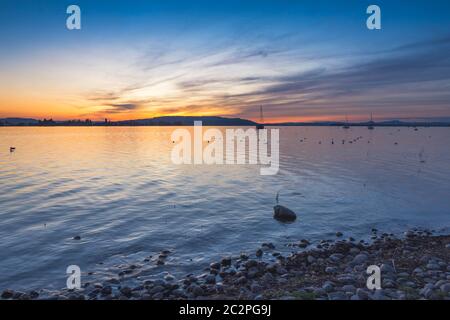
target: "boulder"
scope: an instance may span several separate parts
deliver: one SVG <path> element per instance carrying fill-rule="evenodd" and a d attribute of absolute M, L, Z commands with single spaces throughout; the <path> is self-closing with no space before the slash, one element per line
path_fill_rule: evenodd
<path fill-rule="evenodd" d="M 291 210 L 285 207 L 280 205 L 276 205 L 274 208 L 274 219 L 275 219 L 281 222 L 291 222 L 295 221 L 297 217 L 295 213 Z"/>

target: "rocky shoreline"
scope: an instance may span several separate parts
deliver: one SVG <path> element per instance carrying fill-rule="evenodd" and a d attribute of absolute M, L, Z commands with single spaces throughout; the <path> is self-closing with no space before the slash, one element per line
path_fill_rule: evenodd
<path fill-rule="evenodd" d="M 20 292 L 7 289 L 1 293 L 1 298 L 22 300 L 37 299 L 68 300 L 121 300 L 138 299 L 151 300 L 166 299 L 170 300 L 187 299 L 236 299 L 255 300 L 270 299 L 293 300 L 412 300 L 423 299 L 450 300 L 450 235 L 434 235 L 431 231 L 414 229 L 407 232 L 401 237 L 379 232 L 373 228 L 372 233 L 372 243 L 368 243 L 350 238 L 344 240 L 342 233 L 336 232 L 336 240 L 324 240 L 314 246 L 306 239 L 288 245 L 295 251 L 287 257 L 278 252 L 272 243 L 264 243 L 254 254 L 248 255 L 243 253 L 235 257 L 225 257 L 220 261 L 214 262 L 200 275 L 191 274 L 179 279 L 167 273 L 163 279 L 137 281 L 138 285 L 128 286 L 126 280 L 139 265 L 130 265 L 116 276 L 101 282 L 83 283 L 81 290 L 40 291 Z M 369 265 L 378 265 L 381 270 L 381 289 L 372 291 L 366 288 L 367 275 L 366 270 Z M 163 250 L 155 260 L 147 259 L 146 263 L 164 264 L 164 260 L 171 252 Z M 276 261 L 267 261 L 268 255 Z"/>

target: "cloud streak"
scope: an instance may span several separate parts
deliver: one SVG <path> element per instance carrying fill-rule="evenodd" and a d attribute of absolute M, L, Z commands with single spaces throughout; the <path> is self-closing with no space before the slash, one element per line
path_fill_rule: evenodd
<path fill-rule="evenodd" d="M 131 114 L 137 111 L 150 114 L 211 114 L 211 109 L 218 115 L 229 115 L 257 119 L 258 105 L 264 105 L 269 119 L 285 118 L 320 117 L 326 114 L 340 118 L 349 113 L 365 118 L 370 112 L 383 115 L 392 110 L 399 114 L 405 111 L 415 113 L 431 113 L 449 115 L 450 57 L 450 36 L 402 45 L 385 50 L 358 54 L 337 52 L 334 57 L 317 49 L 317 54 L 303 50 L 295 50 L 286 45 L 283 49 L 270 49 L 270 43 L 259 43 L 256 48 L 243 45 L 231 47 L 215 47 L 209 50 L 197 48 L 202 54 L 188 50 L 160 51 L 142 55 L 133 65 L 130 77 L 135 83 L 116 90 L 98 90 L 86 98 L 94 104 L 100 102 L 104 113 L 117 114 Z"/>

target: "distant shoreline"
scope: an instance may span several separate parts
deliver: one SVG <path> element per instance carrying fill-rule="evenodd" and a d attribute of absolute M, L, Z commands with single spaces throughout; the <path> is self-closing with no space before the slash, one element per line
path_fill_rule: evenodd
<path fill-rule="evenodd" d="M 59 121 L 51 119 L 46 119 L 40 120 L 28 118 L 6 118 L 0 119 L 0 127 L 97 127 L 102 127 L 106 126 L 111 127 L 120 126 L 124 127 L 147 126 L 193 126 L 195 121 L 201 121 L 203 126 L 222 126 L 227 127 L 231 126 L 250 127 L 259 125 L 259 123 L 250 120 L 239 118 L 230 118 L 211 116 L 167 116 L 154 118 L 118 121 L 111 121 L 107 119 L 103 121 L 93 121 L 89 119 L 83 120 L 75 120 Z M 307 126 L 316 126 L 341 127 L 345 126 L 352 127 L 365 127 L 369 126 L 378 127 L 450 127 L 450 121 L 411 121 L 392 120 L 376 122 L 371 121 L 352 123 L 332 121 L 314 122 L 293 122 L 267 123 L 263 124 L 268 127 Z"/>
<path fill-rule="evenodd" d="M 3 127 L 187 127 L 194 126 L 189 124 L 174 124 L 152 125 L 145 125 L 141 124 L 135 125 L 128 124 L 124 125 L 119 124 L 101 125 L 103 124 L 83 125 L 60 124 L 50 125 L 17 124 L 5 125 L 0 124 L 0 128 Z M 443 128 L 450 127 L 450 123 L 446 123 L 440 124 L 433 123 L 431 124 L 397 124 L 393 125 L 385 124 L 373 124 L 370 126 L 377 127 L 406 128 Z M 325 124 L 303 123 L 299 123 L 297 124 L 264 124 L 265 127 L 341 127 L 345 124 Z M 252 125 L 219 125 L 203 124 L 203 126 L 230 127 L 234 126 L 245 127 L 255 127 Z M 351 125 L 347 125 L 351 128 L 354 127 L 367 127 L 367 124 L 353 124 Z"/>

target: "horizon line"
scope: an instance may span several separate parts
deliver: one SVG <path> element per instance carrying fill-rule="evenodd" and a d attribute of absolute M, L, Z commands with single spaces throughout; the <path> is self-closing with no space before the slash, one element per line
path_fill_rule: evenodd
<path fill-rule="evenodd" d="M 205 115 L 195 116 L 173 116 L 169 115 L 167 116 L 160 116 L 147 118 L 143 118 L 120 120 L 109 120 L 107 117 L 102 120 L 92 120 L 88 118 L 83 119 L 77 118 L 61 120 L 53 119 L 52 117 L 48 118 L 20 117 L 8 117 L 0 118 L 0 121 L 14 120 L 18 121 L 22 120 L 27 121 L 35 121 L 39 124 L 47 122 L 53 122 L 57 124 L 70 123 L 91 123 L 100 124 L 104 123 L 117 124 L 127 122 L 147 121 L 156 120 L 162 118 L 217 118 L 227 120 L 239 120 L 252 122 L 256 124 L 262 124 L 270 126 L 276 125 L 297 124 L 343 124 L 347 123 L 351 125 L 368 124 L 366 123 L 381 124 L 387 122 L 418 123 L 450 123 L 450 116 L 437 117 L 395 118 L 382 118 L 376 121 L 366 120 L 350 121 L 346 122 L 345 120 L 330 120 L 302 121 L 293 120 L 291 121 L 280 121 L 260 122 L 236 116 Z"/>

